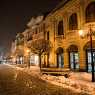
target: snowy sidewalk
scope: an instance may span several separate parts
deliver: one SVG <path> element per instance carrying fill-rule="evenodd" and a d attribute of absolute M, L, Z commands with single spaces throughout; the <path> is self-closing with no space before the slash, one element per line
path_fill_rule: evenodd
<path fill-rule="evenodd" d="M 40 71 L 39 67 L 31 66 L 29 70 L 28 68 L 26 71 L 27 72 L 30 74 L 35 75 L 35 74 L 41 78 L 41 79 L 56 85 L 60 86 L 64 88 L 67 88 L 74 91 L 75 92 L 81 92 L 86 93 L 90 95 L 95 95 L 95 83 L 92 83 L 91 80 L 91 73 L 81 72 L 70 72 L 70 74 L 68 78 L 66 78 L 63 76 L 55 76 L 43 74 L 43 76 L 40 72 Z"/>
<path fill-rule="evenodd" d="M 65 78 L 64 76 L 58 76 L 44 75 L 41 77 L 43 79 L 56 85 L 62 86 L 63 88 L 67 88 L 77 92 L 82 92 L 86 93 L 90 95 L 95 95 L 95 83 L 92 83 L 91 80 L 91 74 L 90 73 L 82 72 L 71 72 L 69 78 Z"/>
<path fill-rule="evenodd" d="M 64 88 L 67 88 L 75 92 L 81 93 L 79 92 L 83 93 L 87 93 L 89 95 L 95 95 L 95 81 L 93 84 L 91 81 L 91 74 L 90 73 L 82 72 L 70 72 L 70 74 L 68 78 L 66 78 L 63 76 L 55 76 L 43 74 L 43 76 L 41 73 L 39 67 L 35 66 L 30 66 L 30 68 L 23 68 L 17 67 L 15 68 L 20 69 L 26 72 L 31 75 L 37 76 L 37 77 L 41 78 L 41 79 L 53 84 L 60 86 Z"/>

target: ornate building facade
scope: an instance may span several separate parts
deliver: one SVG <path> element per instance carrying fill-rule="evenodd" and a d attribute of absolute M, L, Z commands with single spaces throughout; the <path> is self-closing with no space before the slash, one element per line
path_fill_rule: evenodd
<path fill-rule="evenodd" d="M 95 1 L 93 0 L 70 0 L 66 2 L 62 4 L 62 3 L 49 14 L 46 19 L 46 24 L 48 24 L 47 27 L 48 25 L 47 31 L 49 31 L 50 35 L 50 40 L 53 44 L 53 48 L 50 54 L 50 64 L 51 64 L 56 67 L 60 68 L 70 68 L 72 70 L 76 70 L 91 71 L 91 57 L 90 46 L 89 37 L 85 37 L 81 38 L 79 34 L 79 30 L 82 29 L 84 31 L 84 35 L 88 33 L 90 30 L 89 31 L 89 26 L 91 26 L 93 32 L 95 28 L 95 12 L 94 14 L 95 8 Z M 95 50 L 94 43 L 95 37 L 93 35 L 93 60 L 95 64 L 95 55 L 94 48 Z"/>
<path fill-rule="evenodd" d="M 39 16 L 35 18 L 33 16 L 31 20 L 27 25 L 28 27 L 27 31 L 23 32 L 24 38 L 24 47 L 27 47 L 32 48 L 33 44 L 31 43 L 36 40 L 40 41 L 40 39 L 43 39 L 49 41 L 51 44 L 51 50 L 47 53 L 42 52 L 44 53 L 41 56 L 41 66 L 44 67 L 49 67 L 64 68 L 62 69 L 68 68 L 71 70 L 76 70 L 89 71 L 87 72 L 91 71 L 91 58 L 90 45 L 90 41 L 88 36 L 87 35 L 90 31 L 90 27 L 91 29 L 91 31 L 95 31 L 95 0 L 66 0 L 64 3 L 64 1 L 60 4 L 47 15 L 45 16 Z M 94 34 L 92 38 L 93 46 L 93 60 L 95 64 L 95 39 Z M 79 34 L 79 30 L 83 30 L 82 38 Z M 31 52 L 33 52 L 31 48 Z"/>

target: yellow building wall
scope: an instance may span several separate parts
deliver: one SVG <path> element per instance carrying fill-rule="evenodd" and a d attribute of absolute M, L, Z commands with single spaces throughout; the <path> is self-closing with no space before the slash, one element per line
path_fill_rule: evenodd
<path fill-rule="evenodd" d="M 47 29 L 50 33 L 50 40 L 52 44 L 53 45 L 52 50 L 50 53 L 50 64 L 52 68 L 52 66 L 56 67 L 57 66 L 56 51 L 58 47 L 62 47 L 64 51 L 64 68 L 69 68 L 69 55 L 67 50 L 70 45 L 76 45 L 78 48 L 79 59 L 80 69 L 85 70 L 86 68 L 86 55 L 84 50 L 83 49 L 83 48 L 85 45 L 89 40 L 89 38 L 82 39 L 79 35 L 79 29 L 85 29 L 85 26 L 87 29 L 88 25 L 85 22 L 85 10 L 88 4 L 92 1 L 95 1 L 93 0 L 72 0 L 70 1 L 63 7 L 57 10 L 53 13 L 50 13 L 47 17 L 45 22 L 50 24 L 48 28 Z M 68 22 L 69 24 L 69 18 L 73 13 L 77 13 L 78 21 L 78 30 L 69 31 L 69 27 Z M 62 19 L 64 23 L 64 37 L 57 37 L 56 32 L 57 34 L 58 21 L 60 21 Z M 95 40 L 95 38 L 92 39 Z"/>
<path fill-rule="evenodd" d="M 52 48 L 50 52 L 49 59 L 49 63 L 50 67 L 57 67 L 57 58 L 56 51 L 59 47 L 63 48 L 64 67 L 65 68 L 69 68 L 69 55 L 68 48 L 72 45 L 74 45 L 78 47 L 79 61 L 80 69 L 85 70 L 86 68 L 86 51 L 83 49 L 85 45 L 86 45 L 89 40 L 89 38 L 86 38 L 82 39 L 79 35 L 79 29 L 84 29 L 84 30 L 87 29 L 88 31 L 89 27 L 88 29 L 89 24 L 85 23 L 85 12 L 86 8 L 90 2 L 95 1 L 95 0 L 71 0 L 62 7 L 54 12 L 51 12 L 45 19 L 41 24 L 45 23 L 46 27 L 45 28 L 45 32 L 48 32 L 48 30 L 50 35 L 49 38 L 51 39 L 49 39 L 52 45 Z M 78 25 L 78 29 L 76 30 L 74 30 L 70 31 L 69 28 L 69 17 L 74 13 L 78 14 L 77 15 Z M 64 36 L 59 36 L 57 35 L 58 29 L 58 22 L 61 20 L 63 20 L 64 26 Z M 46 64 L 48 64 L 47 61 L 47 55 L 42 55 L 42 65 L 45 57 Z M 24 46 L 24 51 L 25 49 L 26 50 L 28 41 L 25 41 Z M 24 52 L 24 56 L 26 57 L 25 51 Z M 28 35 L 26 34 L 28 33 L 24 32 L 25 35 Z M 93 40 L 95 40 L 95 37 L 93 37 Z M 30 30 L 32 31 L 31 28 Z M 35 34 L 34 36 L 36 36 Z"/>

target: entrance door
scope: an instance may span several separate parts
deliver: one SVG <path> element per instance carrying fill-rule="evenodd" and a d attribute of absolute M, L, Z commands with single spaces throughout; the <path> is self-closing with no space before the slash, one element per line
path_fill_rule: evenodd
<path fill-rule="evenodd" d="M 64 66 L 63 53 L 61 54 L 57 54 L 57 64 L 58 66 L 56 67 L 62 68 Z"/>
<path fill-rule="evenodd" d="M 92 71 L 92 65 L 91 62 L 92 64 L 91 59 L 91 52 L 89 51 L 87 51 L 87 71 L 90 72 Z M 93 61 L 95 65 L 95 52 L 95 51 L 93 51 Z M 94 72 L 95 70 L 95 66 L 94 67 Z"/>
<path fill-rule="evenodd" d="M 72 70 L 75 69 L 79 69 L 79 57 L 78 52 L 70 52 L 70 67 Z"/>

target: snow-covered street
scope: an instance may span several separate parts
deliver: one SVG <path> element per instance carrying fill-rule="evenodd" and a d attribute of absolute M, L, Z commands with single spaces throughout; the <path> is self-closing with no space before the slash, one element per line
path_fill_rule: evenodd
<path fill-rule="evenodd" d="M 39 76 L 41 79 L 46 81 L 52 84 L 59 86 L 63 88 L 66 88 L 71 90 L 76 93 L 85 93 L 85 95 L 87 94 L 91 95 L 95 95 L 95 81 L 93 84 L 91 81 L 91 77 L 92 79 L 91 73 L 83 72 L 70 72 L 68 78 L 66 78 L 63 76 L 59 76 L 45 75 L 47 74 L 41 75 L 39 73 L 39 68 L 35 67 L 30 66 L 32 67 L 30 69 L 26 69 L 23 71 L 25 71 L 29 74 L 34 74 L 35 76 L 35 74 Z"/>
<path fill-rule="evenodd" d="M 31 69 L 26 68 L 22 68 L 10 65 L 0 65 L 0 95 L 92 95 L 90 94 L 95 95 L 95 94 L 89 93 L 88 91 L 84 91 L 84 88 L 86 89 L 85 90 L 91 89 L 91 86 L 93 91 L 95 88 L 95 86 L 91 83 L 89 82 L 84 83 L 84 82 L 82 79 L 83 83 L 81 85 L 80 79 L 77 83 L 74 79 L 76 77 L 71 77 L 74 75 L 72 74 L 73 75 L 69 78 L 71 79 L 67 79 L 62 76 L 57 76 L 43 75 L 39 72 L 39 68 L 31 67 L 29 68 Z M 82 91 L 80 88 L 80 86 L 83 84 L 83 87 L 82 85 L 83 89 Z M 84 87 L 86 85 L 88 85 L 90 86 L 88 87 L 90 88 L 86 87 Z M 93 85 L 89 85 L 89 84 L 91 84 Z M 74 83 L 76 82 L 76 84 Z"/>

